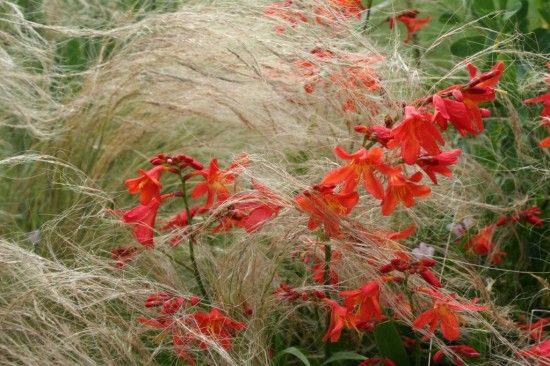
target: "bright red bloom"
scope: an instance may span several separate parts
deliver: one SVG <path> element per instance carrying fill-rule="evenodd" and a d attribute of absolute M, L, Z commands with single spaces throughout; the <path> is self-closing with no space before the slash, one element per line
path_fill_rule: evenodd
<path fill-rule="evenodd" d="M 256 231 L 270 218 L 277 215 L 284 203 L 283 200 L 267 187 L 258 182 L 253 180 L 252 183 L 254 190 L 250 192 L 237 193 L 231 197 L 231 201 L 235 201 L 230 208 L 230 214 L 223 217 L 220 225 L 214 229 L 214 232 L 230 230 L 233 226 L 243 227 L 248 233 Z"/>
<path fill-rule="evenodd" d="M 217 159 L 212 160 L 208 169 L 193 172 L 192 175 L 202 175 L 205 181 L 197 184 L 193 189 L 191 193 L 191 197 L 196 198 L 200 197 L 206 194 L 207 198 L 203 208 L 211 208 L 216 198 L 218 203 L 225 201 L 231 195 L 227 186 L 235 181 L 239 174 L 241 169 L 248 164 L 248 156 L 243 156 L 232 163 L 227 170 L 219 170 Z"/>
<path fill-rule="evenodd" d="M 537 340 L 541 339 L 542 335 L 543 335 L 544 329 L 546 326 L 550 325 L 550 317 L 546 317 L 546 318 L 539 319 L 539 320 L 535 322 L 530 324 L 528 323 L 520 323 L 518 327 L 520 329 L 527 332 L 531 338 Z"/>
<path fill-rule="evenodd" d="M 160 195 L 161 186 L 160 177 L 162 172 L 170 169 L 162 165 L 158 165 L 147 171 L 140 169 L 139 172 L 139 177 L 126 180 L 125 184 L 130 194 L 134 194 L 139 193 L 140 195 L 139 200 L 141 204 L 146 205 L 154 198 Z"/>
<path fill-rule="evenodd" d="M 356 366 L 398 366 L 391 359 L 378 357 L 374 357 L 363 361 L 359 364 Z"/>
<path fill-rule="evenodd" d="M 531 98 L 524 100 L 525 105 L 526 104 L 537 103 L 543 103 L 543 108 L 540 115 L 543 118 L 550 118 L 550 92 L 545 94 L 544 94 L 537 97 Z"/>
<path fill-rule="evenodd" d="M 181 227 L 186 227 L 188 224 L 187 210 L 184 209 L 174 216 L 167 221 L 162 228 L 162 230 L 166 230 Z M 208 211 L 204 207 L 194 206 L 189 209 L 189 213 L 192 219 L 196 215 Z"/>
<path fill-rule="evenodd" d="M 287 23 L 292 27 L 293 27 L 300 23 L 308 23 L 307 17 L 299 10 L 292 8 L 293 2 L 292 0 L 286 0 L 281 2 L 277 2 L 269 5 L 264 8 L 264 15 L 270 17 L 277 18 Z M 285 29 L 283 26 L 276 26 L 275 31 L 279 33 L 284 33 Z"/>
<path fill-rule="evenodd" d="M 420 314 L 413 322 L 413 328 L 421 329 L 429 325 L 428 333 L 425 338 L 431 337 L 438 326 L 440 326 L 443 335 L 447 340 L 452 341 L 458 338 L 460 334 L 460 319 L 459 312 L 464 311 L 482 311 L 488 308 L 476 305 L 475 299 L 471 304 L 464 304 L 459 302 L 452 296 L 446 295 L 428 288 L 422 288 L 421 291 L 430 294 L 432 298 L 432 308 Z"/>
<path fill-rule="evenodd" d="M 366 138 L 381 144 L 383 147 L 387 147 L 388 142 L 392 139 L 391 134 L 392 130 L 390 128 L 380 125 L 366 126 L 358 125 L 353 128 L 356 132 L 364 134 Z"/>
<path fill-rule="evenodd" d="M 381 199 L 384 194 L 383 186 L 378 178 L 374 174 L 379 167 L 383 165 L 382 159 L 383 157 L 383 151 L 379 148 L 373 148 L 369 150 L 362 148 L 352 154 L 348 154 L 342 147 L 338 146 L 335 149 L 335 154 L 342 159 L 351 161 L 346 165 L 327 173 L 320 184 L 331 185 L 345 183 L 341 193 L 346 193 L 355 191 L 360 180 L 362 181 L 366 191 L 370 193 L 376 198 Z"/>
<path fill-rule="evenodd" d="M 493 234 L 497 226 L 496 224 L 492 224 L 487 226 L 483 228 L 473 237 L 467 242 L 465 248 L 474 252 L 479 255 L 491 255 L 491 261 L 496 264 L 500 264 L 502 260 L 501 257 L 507 254 L 504 252 L 495 250 L 495 245 L 492 240 Z"/>
<path fill-rule="evenodd" d="M 521 351 L 516 353 L 516 357 L 522 357 L 531 358 L 536 361 L 538 366 L 550 366 L 550 338 L 541 342 L 536 345 L 529 347 Z"/>
<path fill-rule="evenodd" d="M 349 214 L 358 202 L 359 197 L 357 192 L 339 193 L 334 193 L 334 186 L 320 185 L 316 185 L 313 192 L 307 190 L 294 199 L 300 209 L 311 215 L 308 225 L 309 230 L 315 230 L 322 222 L 325 232 L 328 237 L 338 237 L 342 234 L 340 228 L 339 219 Z"/>
<path fill-rule="evenodd" d="M 191 315 L 196 323 L 197 329 L 204 335 L 212 338 L 225 349 L 228 350 L 232 348 L 232 334 L 236 331 L 241 330 L 245 328 L 245 323 L 237 322 L 226 316 L 225 317 L 219 309 L 215 308 L 208 312 L 197 312 Z M 201 339 L 198 339 L 200 348 L 205 349 L 208 347 L 208 343 Z"/>
<path fill-rule="evenodd" d="M 529 223 L 536 226 L 540 226 L 544 224 L 544 220 L 539 216 L 542 214 L 542 210 L 538 206 L 534 206 L 525 210 L 515 213 L 517 214 L 512 215 L 511 220 L 517 222 L 522 219 L 526 220 Z"/>
<path fill-rule="evenodd" d="M 351 329 L 355 329 L 357 319 L 348 308 L 342 306 L 333 300 L 327 299 L 322 300 L 329 306 L 331 313 L 330 323 L 327 332 L 323 338 L 323 342 L 336 342 L 340 339 L 342 330 L 345 328 Z"/>
<path fill-rule="evenodd" d="M 446 129 L 447 125 L 447 121 L 450 121 L 463 137 L 468 133 L 476 135 L 484 130 L 482 118 L 490 115 L 490 111 L 479 107 L 480 103 L 488 102 L 494 100 L 496 95 L 494 88 L 498 82 L 504 70 L 504 64 L 501 62 L 497 62 L 490 71 L 477 75 L 477 70 L 474 65 L 468 64 L 467 66 L 471 79 L 469 83 L 465 85 L 461 84 L 452 86 L 443 90 L 432 97 L 432 101 L 435 111 L 434 120 L 437 121 L 442 129 Z M 454 100 L 448 99 L 452 95 Z"/>
<path fill-rule="evenodd" d="M 381 322 L 384 318 L 379 300 L 380 296 L 380 289 L 378 283 L 375 281 L 370 281 L 360 288 L 353 290 L 343 291 L 339 293 L 339 296 L 344 299 L 344 305 L 351 311 L 356 310 L 355 315 L 358 321 L 367 322 L 373 318 Z"/>
<path fill-rule="evenodd" d="M 323 286 L 325 283 L 324 275 L 325 273 L 325 266 L 324 262 L 320 262 L 312 266 L 311 272 L 312 270 L 312 279 Z M 339 279 L 338 275 L 333 269 L 329 268 L 328 285 L 335 285 L 339 283 Z"/>
<path fill-rule="evenodd" d="M 330 3 L 339 10 L 340 10 L 345 17 L 360 17 L 361 13 L 365 8 L 361 0 L 330 0 Z"/>
<path fill-rule="evenodd" d="M 141 204 L 131 209 L 124 212 L 122 218 L 125 223 L 134 225 L 133 233 L 138 242 L 145 246 L 150 247 L 154 246 L 153 238 L 156 218 L 161 202 L 167 198 L 175 196 L 172 194 L 165 194 L 165 195 L 154 197 L 146 204 Z"/>
<path fill-rule="evenodd" d="M 411 41 L 415 33 L 417 32 L 429 22 L 431 21 L 432 17 L 430 16 L 423 18 L 417 18 L 418 13 L 419 14 L 418 10 L 409 10 L 401 13 L 396 16 L 388 18 L 389 27 L 393 29 L 396 21 L 402 22 L 406 26 L 407 30 L 407 34 L 406 38 L 403 42 L 407 43 Z"/>
<path fill-rule="evenodd" d="M 412 274 L 418 274 L 429 284 L 437 288 L 442 288 L 442 285 L 436 275 L 430 270 L 436 263 L 432 258 L 422 258 L 416 261 L 412 262 L 410 256 L 400 250 L 397 254 L 397 258 L 392 259 L 390 263 L 381 267 L 380 272 L 385 274 L 396 270 L 402 272 Z"/>
<path fill-rule="evenodd" d="M 131 246 L 126 246 L 124 247 L 118 247 L 111 250 L 112 260 L 113 258 L 115 267 L 120 269 L 124 267 L 127 263 L 133 259 L 137 253 L 138 248 Z"/>
<path fill-rule="evenodd" d="M 415 162 L 419 167 L 426 172 L 434 184 L 438 184 L 437 180 L 436 173 L 448 177 L 452 176 L 452 171 L 447 167 L 457 163 L 458 157 L 461 153 L 461 149 L 454 149 L 449 151 L 443 152 L 435 156 L 422 156 Z"/>
<path fill-rule="evenodd" d="M 465 364 L 459 356 L 459 355 L 468 357 L 469 358 L 476 358 L 480 356 L 480 353 L 475 350 L 474 348 L 467 345 L 454 345 L 452 346 L 448 346 L 447 349 L 452 352 L 454 360 L 456 366 L 461 366 Z M 438 350 L 434 355 L 432 359 L 435 363 L 439 362 L 443 359 L 445 355 L 443 350 Z"/>
<path fill-rule="evenodd" d="M 426 197 L 431 193 L 431 189 L 427 186 L 416 184 L 422 179 L 422 175 L 419 171 L 408 178 L 403 176 L 401 168 L 393 168 L 387 170 L 388 183 L 384 197 L 381 202 L 382 214 L 386 216 L 391 214 L 400 202 L 406 207 L 409 208 L 413 206 L 415 202 L 415 197 Z"/>
<path fill-rule="evenodd" d="M 441 153 L 438 145 L 444 145 L 445 142 L 440 132 L 433 122 L 433 118 L 432 114 L 426 111 L 418 110 L 411 106 L 405 106 L 405 116 L 402 122 L 396 127 L 392 129 L 391 135 L 391 139 L 388 144 L 388 148 L 400 147 L 403 160 L 408 164 L 414 164 L 421 153 L 421 148 L 426 151 L 428 155 L 437 155 Z"/>

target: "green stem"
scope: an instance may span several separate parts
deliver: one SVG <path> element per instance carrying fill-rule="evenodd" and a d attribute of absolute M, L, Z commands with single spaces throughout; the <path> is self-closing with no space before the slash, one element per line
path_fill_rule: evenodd
<path fill-rule="evenodd" d="M 330 265 L 332 254 L 332 252 L 330 244 L 324 244 L 324 252 L 325 256 L 324 261 L 324 269 L 323 278 L 324 286 L 327 287 L 330 285 Z M 329 341 L 325 342 L 325 359 L 331 358 L 331 349 Z M 330 318 L 331 318 L 330 314 L 327 314 L 326 327 L 327 332 L 330 327 Z M 329 297 L 328 291 L 326 292 Z"/>
<path fill-rule="evenodd" d="M 210 302 L 210 299 L 207 293 L 200 274 L 196 260 L 194 252 L 194 248 L 195 240 L 194 235 L 191 233 L 188 240 L 189 254 L 192 266 L 193 274 L 196 282 L 203 297 L 206 301 Z M 192 223 L 192 217 L 190 211 L 187 195 L 186 183 L 182 176 L 180 171 L 180 177 L 182 189 L 182 196 L 184 203 L 187 216 L 187 226 L 190 227 Z"/>
<path fill-rule="evenodd" d="M 372 6 L 373 0 L 368 0 L 367 7 L 367 11 L 365 21 L 364 21 L 362 29 L 364 33 L 367 29 L 369 20 L 371 12 L 371 8 Z"/>

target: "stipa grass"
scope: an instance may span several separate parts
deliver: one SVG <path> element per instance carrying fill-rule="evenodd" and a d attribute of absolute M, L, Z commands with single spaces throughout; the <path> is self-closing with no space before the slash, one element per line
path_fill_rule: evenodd
<path fill-rule="evenodd" d="M 145 251 L 121 273 L 108 267 L 108 250 L 133 240 L 127 230 L 103 208 L 125 207 L 133 202 L 120 193 L 124 183 L 148 157 L 160 151 L 190 153 L 204 161 L 219 156 L 223 167 L 244 150 L 252 154 L 252 163 L 242 176 L 260 180 L 290 203 L 296 193 L 316 183 L 325 172 L 336 165 L 331 150 L 337 143 L 351 148 L 357 145 L 350 128 L 357 123 L 382 123 L 385 114 L 399 120 L 402 103 L 427 94 L 423 85 L 433 86 L 434 73 L 442 85 L 464 79 L 461 64 L 447 73 L 449 62 L 427 57 L 446 39 L 469 28 L 463 25 L 440 36 L 425 52 L 420 68 L 409 66 L 419 61 L 409 58 L 397 32 L 388 42 L 386 31 L 365 36 L 352 21 L 338 19 L 338 30 L 302 24 L 291 27 L 276 19 L 263 17 L 263 6 L 246 3 L 220 2 L 171 8 L 144 3 L 138 7 L 118 2 L 88 2 L 81 8 L 71 1 L 48 1 L 33 10 L 32 19 L 12 2 L 4 2 L 1 32 L 6 45 L 1 56 L 1 99 L 5 158 L 2 206 L 3 235 L 20 241 L 3 243 L 6 297 L 2 344 L 7 363 L 46 364 L 134 364 L 172 362 L 170 342 L 136 323 L 136 315 L 145 312 L 141 304 L 148 294 L 167 288 L 184 296 L 192 290 L 192 275 L 176 263 L 187 255 L 185 248 L 171 249 L 168 235 L 156 233 L 157 252 Z M 380 217 L 377 201 L 363 196 L 353 219 L 372 230 L 414 223 L 422 230 L 414 237 L 434 244 L 447 287 L 467 297 L 480 296 L 487 305 L 500 298 L 492 292 L 491 265 L 482 262 L 473 267 L 453 246 L 454 237 L 444 229 L 446 225 L 474 215 L 479 227 L 494 216 L 509 213 L 547 189 L 547 157 L 522 137 L 521 128 L 530 119 L 499 91 L 499 103 L 506 104 L 508 111 L 489 120 L 487 137 L 466 142 L 455 140 L 464 150 L 460 169 L 436 188 L 432 197 L 388 219 Z M 214 306 L 247 325 L 230 353 L 208 338 L 208 352 L 201 353 L 208 364 L 270 364 L 270 350 L 297 344 L 308 346 L 313 359 L 322 355 L 317 344 L 325 331 L 316 319 L 316 303 L 283 303 L 271 293 L 282 282 L 291 282 L 299 291 L 326 290 L 326 286 L 316 285 L 291 255 L 308 231 L 305 216 L 288 207 L 266 225 L 260 234 L 201 235 L 194 250 Z M 319 84 L 313 93 L 306 93 L 297 60 L 313 63 L 321 77 L 333 75 L 350 61 L 344 57 L 320 62 L 311 51 L 318 47 L 346 56 L 386 57 L 371 66 L 384 82 L 382 95 L 366 92 L 359 96 L 346 89 L 340 96 Z M 517 309 L 494 305 L 486 315 L 466 314 L 470 328 L 465 330 L 468 339 L 482 339 L 487 364 L 522 363 L 510 356 L 525 344 L 508 315 Z M 343 255 L 336 267 L 345 288 L 355 288 L 376 276 L 375 268 L 365 263 L 365 257 L 390 260 L 394 251 L 405 246 L 387 239 L 381 244 L 364 238 L 349 225 L 345 228 L 361 240 L 361 244 L 340 241 L 332 243 Z M 547 274 L 548 252 L 542 245 L 548 231 L 534 231 L 529 243 L 540 249 L 538 278 Z M 372 18 L 382 21 L 401 5 L 380 3 L 373 9 Z M 37 255 L 31 253 L 26 233 L 39 229 L 42 235 Z M 516 146 L 512 166 L 499 141 L 504 136 Z M 299 2 L 308 18 L 316 5 L 331 9 L 326 3 Z M 228 201 L 204 219 L 213 223 L 233 201 Z M 383 299 L 397 301 L 393 287 L 382 286 Z M 29 335 L 40 339 L 51 351 L 46 358 Z M 464 61 L 481 60 L 494 52 L 496 45 Z M 341 110 L 348 98 L 357 104 L 359 113 Z M 508 50 L 529 63 L 538 61 L 535 56 Z M 492 181 L 495 174 L 515 182 L 512 186 Z M 249 319 L 241 314 L 246 303 L 255 310 Z M 502 270 L 503 274 L 529 275 L 521 270 Z M 411 325 L 404 307 L 395 310 L 405 317 L 404 324 Z M 273 33 L 274 26 L 286 26 L 284 34 Z M 438 338 L 434 338 L 434 351 L 445 344 Z M 418 297 L 418 303 L 429 306 L 428 297 Z M 540 287 L 539 297 L 547 296 L 548 289 Z M 512 44 L 509 37 L 498 45 Z"/>

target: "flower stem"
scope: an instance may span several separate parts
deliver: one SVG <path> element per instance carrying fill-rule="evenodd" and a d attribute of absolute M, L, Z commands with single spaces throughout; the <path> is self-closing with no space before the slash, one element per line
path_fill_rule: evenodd
<path fill-rule="evenodd" d="M 195 234 L 191 233 L 188 240 L 189 254 L 192 266 L 194 278 L 204 299 L 210 303 L 210 299 L 205 289 L 198 266 L 196 260 L 194 252 L 194 248 L 195 240 L 194 235 Z M 187 197 L 186 182 L 180 172 L 180 177 L 182 189 L 182 196 L 187 216 L 187 226 L 190 227 L 192 222 L 192 218 Z"/>
<path fill-rule="evenodd" d="M 324 256 L 325 254 L 324 263 L 324 269 L 323 278 L 324 286 L 327 287 L 330 285 L 330 265 L 332 254 L 331 245 L 327 243 L 324 246 Z M 325 359 L 330 358 L 331 354 L 331 349 L 330 344 L 328 339 L 325 343 Z M 330 314 L 327 314 L 326 327 L 327 332 L 330 327 Z M 328 293 L 327 291 L 327 296 L 330 297 Z"/>
<path fill-rule="evenodd" d="M 368 0 L 367 7 L 366 5 L 367 9 L 365 20 L 363 24 L 363 31 L 366 31 L 368 26 L 369 19 L 370 17 L 372 4 L 373 0 Z"/>

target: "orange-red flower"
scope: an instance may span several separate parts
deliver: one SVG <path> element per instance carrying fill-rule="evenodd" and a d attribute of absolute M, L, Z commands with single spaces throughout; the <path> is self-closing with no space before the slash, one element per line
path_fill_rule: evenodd
<path fill-rule="evenodd" d="M 321 224 L 323 224 L 325 233 L 328 237 L 338 237 L 342 235 L 339 223 L 340 218 L 348 215 L 358 202 L 359 197 L 357 192 L 340 193 L 334 193 L 334 185 L 317 185 L 313 187 L 313 191 L 305 191 L 294 199 L 300 210 L 310 213 L 310 219 L 308 223 L 308 228 L 312 230 L 316 229 Z"/>
<path fill-rule="evenodd" d="M 392 129 L 391 138 L 387 146 L 390 148 L 400 147 L 403 160 L 408 164 L 414 164 L 420 155 L 422 148 L 429 155 L 436 155 L 440 154 L 439 144 L 444 146 L 445 142 L 440 132 L 433 122 L 433 115 L 427 111 L 419 110 L 411 106 L 405 106 L 405 116 L 402 122 L 396 127 Z"/>
<path fill-rule="evenodd" d="M 410 274 L 414 274 L 418 273 L 429 284 L 437 288 L 441 288 L 442 286 L 436 275 L 430 270 L 436 263 L 432 258 L 422 258 L 413 262 L 408 254 L 399 250 L 396 258 L 392 259 L 390 263 L 385 265 L 380 268 L 380 272 L 385 274 L 396 270 L 402 272 L 406 272 Z"/>
<path fill-rule="evenodd" d="M 150 247 L 154 246 L 153 238 L 156 218 L 161 202 L 170 197 L 174 197 L 174 194 L 165 194 L 165 195 L 153 197 L 147 204 L 141 204 L 123 213 L 122 218 L 125 223 L 134 225 L 133 233 L 138 242 L 145 246 Z"/>
<path fill-rule="evenodd" d="M 459 313 L 463 311 L 482 311 L 488 308 L 477 305 L 475 300 L 470 304 L 464 304 L 457 301 L 453 296 L 446 295 L 434 290 L 427 288 L 420 288 L 421 291 L 429 294 L 432 298 L 432 308 L 420 314 L 413 322 L 413 328 L 421 329 L 429 324 L 428 335 L 424 338 L 429 338 L 434 332 L 439 325 L 443 335 L 447 340 L 452 341 L 456 339 L 460 336 L 460 318 Z"/>
<path fill-rule="evenodd" d="M 285 203 L 282 201 L 283 200 L 267 187 L 258 182 L 253 180 L 252 183 L 254 190 L 250 192 L 237 193 L 230 198 L 234 202 L 230 208 L 230 214 L 223 217 L 220 225 L 214 229 L 215 232 L 229 230 L 235 226 L 242 227 L 249 233 L 258 230 L 271 217 L 276 216 Z"/>
<path fill-rule="evenodd" d="M 327 332 L 323 338 L 323 342 L 336 342 L 340 339 L 342 331 L 346 328 L 351 329 L 355 329 L 357 319 L 348 308 L 342 306 L 333 300 L 327 299 L 322 300 L 329 306 L 331 314 L 330 323 Z"/>
<path fill-rule="evenodd" d="M 546 318 L 539 319 L 539 320 L 533 323 L 520 323 L 518 327 L 518 328 L 528 333 L 530 338 L 537 340 L 541 339 L 542 335 L 543 335 L 544 329 L 546 326 L 550 325 L 550 317 L 546 317 Z"/>
<path fill-rule="evenodd" d="M 212 338 L 224 348 L 227 350 L 231 349 L 233 333 L 245 328 L 245 323 L 237 322 L 226 316 L 218 309 L 214 308 L 209 312 L 197 312 L 191 315 L 196 323 L 197 330 L 204 335 Z M 198 339 L 200 348 L 204 349 L 208 348 L 208 343 L 202 339 Z"/>
<path fill-rule="evenodd" d="M 345 17 L 360 17 L 361 13 L 365 8 L 361 0 L 330 0 L 330 3 L 339 10 L 340 10 Z"/>
<path fill-rule="evenodd" d="M 355 310 L 355 316 L 357 317 L 357 321 L 363 322 L 367 322 L 374 318 L 379 321 L 383 320 L 384 318 L 380 304 L 380 289 L 378 283 L 375 281 L 370 281 L 358 289 L 339 292 L 339 296 L 344 299 L 344 305 L 351 311 Z"/>
<path fill-rule="evenodd" d="M 423 18 L 417 18 L 418 14 L 419 14 L 418 10 L 409 10 L 401 13 L 396 16 L 388 18 L 389 27 L 392 28 L 395 26 L 395 22 L 398 21 L 403 23 L 407 29 L 407 34 L 406 38 L 403 42 L 407 43 L 411 41 L 415 33 L 417 32 L 429 22 L 431 21 L 432 17 L 430 16 Z"/>
<path fill-rule="evenodd" d="M 281 2 L 277 2 L 266 6 L 264 9 L 264 15 L 270 17 L 277 18 L 287 23 L 292 27 L 293 27 L 300 23 L 309 23 L 307 18 L 300 10 L 292 8 L 293 2 L 292 0 L 286 0 Z M 285 27 L 279 25 L 275 27 L 275 31 L 279 33 L 285 33 Z"/>
<path fill-rule="evenodd" d="M 320 184 L 331 185 L 345 183 L 341 193 L 346 193 L 355 191 L 360 180 L 362 181 L 366 191 L 372 194 L 375 198 L 382 199 L 384 194 L 384 190 L 380 181 L 375 175 L 376 170 L 382 165 L 383 152 L 381 148 L 373 148 L 369 150 L 362 148 L 352 154 L 347 153 L 342 147 L 338 146 L 335 149 L 335 154 L 342 159 L 350 161 L 347 165 L 338 168 L 326 174 Z"/>
<path fill-rule="evenodd" d="M 388 184 L 383 198 L 381 204 L 382 210 L 382 214 L 386 216 L 391 214 L 395 209 L 399 203 L 401 203 L 408 208 L 413 206 L 415 202 L 415 197 L 426 197 L 431 193 L 431 189 L 427 186 L 416 184 L 422 179 L 422 175 L 419 171 L 408 178 L 403 176 L 401 168 L 392 168 L 387 170 Z"/>
<path fill-rule="evenodd" d="M 541 366 L 550 366 L 550 338 L 549 338 L 533 346 L 527 348 L 521 351 L 516 353 L 517 358 L 519 356 L 529 358 L 536 362 L 536 365 Z"/>
<path fill-rule="evenodd" d="M 476 358 L 480 356 L 480 353 L 476 351 L 473 347 L 466 345 L 453 345 L 446 348 L 451 352 L 456 366 L 460 366 L 465 365 L 459 355 L 468 357 L 469 358 Z M 432 359 L 436 363 L 440 362 L 445 356 L 444 351 L 440 349 L 434 355 Z"/>
<path fill-rule="evenodd" d="M 490 111 L 479 107 L 480 103 L 488 102 L 494 100 L 496 95 L 494 88 L 498 82 L 504 70 L 504 64 L 501 62 L 497 62 L 490 71 L 477 75 L 477 70 L 474 65 L 468 64 L 467 66 L 471 79 L 469 83 L 465 85 L 464 84 L 454 85 L 439 92 L 432 97 L 432 101 L 435 111 L 434 119 L 444 130 L 447 126 L 447 121 L 451 122 L 461 135 L 471 134 L 476 135 L 484 130 L 482 118 L 490 115 Z M 454 100 L 447 98 L 452 95 Z"/>
<path fill-rule="evenodd" d="M 525 100 L 524 101 L 525 104 L 538 103 L 543 103 L 543 108 L 540 115 L 543 118 L 550 118 L 550 92 L 536 97 Z"/>
<path fill-rule="evenodd" d="M 479 255 L 491 255 L 491 261 L 497 265 L 501 263 L 502 259 L 501 257 L 506 255 L 506 253 L 502 251 L 495 250 L 495 245 L 492 240 L 493 235 L 497 225 L 493 224 L 487 226 L 483 228 L 473 237 L 467 242 L 465 248 L 474 252 Z"/>
<path fill-rule="evenodd" d="M 159 196 L 162 185 L 161 186 L 160 177 L 162 172 L 170 169 L 162 165 L 158 165 L 147 171 L 140 169 L 139 172 L 139 177 L 126 180 L 125 184 L 130 194 L 134 194 L 139 193 L 140 195 L 139 200 L 141 204 L 147 204 L 155 197 Z"/>
<path fill-rule="evenodd" d="M 206 194 L 207 198 L 203 208 L 210 208 L 216 199 L 218 203 L 225 201 L 230 195 L 228 185 L 234 182 L 238 176 L 242 168 L 248 164 L 248 156 L 243 156 L 232 163 L 227 170 L 219 170 L 217 159 L 211 161 L 208 169 L 193 172 L 192 175 L 201 175 L 206 181 L 196 184 L 191 193 L 191 197 L 196 198 L 200 197 Z"/>
<path fill-rule="evenodd" d="M 458 157 L 461 153 L 461 149 L 452 149 L 454 150 L 446 151 L 434 156 L 423 156 L 419 157 L 416 163 L 421 169 L 425 171 L 434 184 L 438 184 L 437 180 L 436 173 L 448 177 L 452 176 L 452 171 L 447 167 L 457 163 Z"/>

